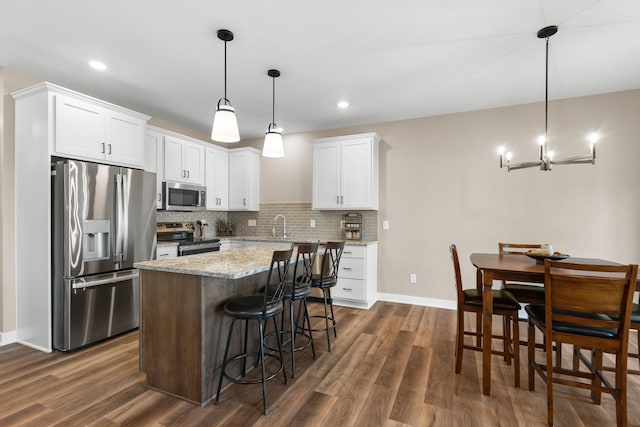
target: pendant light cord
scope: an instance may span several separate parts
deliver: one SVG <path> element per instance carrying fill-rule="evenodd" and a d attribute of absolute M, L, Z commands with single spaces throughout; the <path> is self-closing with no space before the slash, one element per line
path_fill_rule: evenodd
<path fill-rule="evenodd" d="M 224 46 L 224 91 L 225 105 L 226 105 L 228 101 L 227 100 L 227 42 L 225 39 Z"/>
<path fill-rule="evenodd" d="M 272 77 L 272 121 L 273 122 L 275 128 L 275 77 Z"/>

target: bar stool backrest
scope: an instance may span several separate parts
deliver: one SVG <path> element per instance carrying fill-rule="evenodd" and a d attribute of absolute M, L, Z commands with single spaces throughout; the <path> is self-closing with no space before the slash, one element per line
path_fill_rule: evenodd
<path fill-rule="evenodd" d="M 293 249 L 291 248 L 287 250 L 274 251 L 273 254 L 264 295 L 264 300 L 263 313 L 266 313 L 267 309 L 269 306 L 282 300 Z"/>
<path fill-rule="evenodd" d="M 344 240 L 339 242 L 327 242 L 325 246 L 325 251 L 321 271 L 321 281 L 324 282 L 337 280 L 338 276 L 340 260 L 344 249 L 345 244 Z"/>
<path fill-rule="evenodd" d="M 293 272 L 294 284 L 292 293 L 294 297 L 295 295 L 296 288 L 304 288 L 310 286 L 313 272 L 313 266 L 316 259 L 319 242 L 313 243 L 296 243 L 297 248 L 296 261 Z"/>

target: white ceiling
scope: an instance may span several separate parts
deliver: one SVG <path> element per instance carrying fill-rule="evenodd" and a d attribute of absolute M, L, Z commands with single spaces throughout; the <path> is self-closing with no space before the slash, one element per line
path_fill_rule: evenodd
<path fill-rule="evenodd" d="M 544 97 L 544 41 L 536 37 L 537 30 L 548 25 L 559 25 L 559 32 L 550 39 L 549 97 L 553 99 L 640 88 L 640 1 L 636 0 L 399 0 L 326 0 L 319 2 L 292 0 L 251 1 L 245 0 L 120 0 L 98 1 L 76 0 L 0 0 L 0 66 L 7 66 L 90 95 L 209 134 L 216 103 L 223 94 L 223 42 L 217 39 L 216 30 L 226 27 L 235 33 L 235 40 L 228 44 L 228 97 L 236 109 L 242 139 L 262 136 L 271 120 L 271 80 L 266 73 L 269 68 L 280 68 L 282 76 L 276 80 L 276 122 L 289 133 L 427 116 L 542 101 Z M 105 61 L 109 69 L 99 73 L 86 65 L 91 58 Z M 336 102 L 345 99 L 352 105 L 346 110 L 337 109 Z"/>

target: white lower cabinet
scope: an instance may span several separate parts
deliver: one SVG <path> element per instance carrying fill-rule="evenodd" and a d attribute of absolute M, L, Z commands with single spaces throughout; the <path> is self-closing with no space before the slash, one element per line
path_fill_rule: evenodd
<path fill-rule="evenodd" d="M 365 245 L 345 245 L 340 264 L 337 285 L 331 289 L 331 295 L 337 305 L 341 305 L 359 308 L 369 308 L 377 301 L 377 243 L 372 243 Z"/>
<path fill-rule="evenodd" d="M 173 259 L 177 258 L 178 254 L 177 249 L 177 244 L 165 244 L 157 246 L 156 255 L 156 259 L 160 260 L 165 259 Z"/>

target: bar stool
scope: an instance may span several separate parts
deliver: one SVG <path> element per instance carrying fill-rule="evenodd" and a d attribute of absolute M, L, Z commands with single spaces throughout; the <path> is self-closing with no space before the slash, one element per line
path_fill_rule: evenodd
<path fill-rule="evenodd" d="M 221 369 L 215 403 L 218 404 L 220 396 L 223 378 L 237 384 L 255 384 L 262 383 L 264 415 L 268 414 L 266 391 L 266 382 L 274 378 L 282 369 L 285 385 L 287 381 L 285 366 L 280 335 L 276 333 L 279 355 L 275 354 L 265 353 L 264 332 L 268 319 L 273 319 L 274 326 L 277 331 L 276 316 L 283 311 L 283 295 L 292 253 L 292 249 L 279 251 L 274 251 L 267 280 L 267 284 L 263 295 L 255 295 L 231 299 L 224 306 L 225 313 L 233 318 L 231 323 L 224 353 L 223 364 Z M 246 374 L 246 360 L 250 357 L 256 357 L 256 368 L 259 362 L 261 366 L 261 378 L 256 380 L 244 380 L 231 377 L 226 371 L 230 363 L 242 360 L 242 373 L 240 378 L 244 378 Z M 236 320 L 245 320 L 244 347 L 243 352 L 232 357 L 228 358 L 228 354 L 234 327 Z M 247 343 L 248 326 L 250 319 L 258 322 L 259 348 L 257 352 L 248 352 Z M 279 365 L 277 370 L 267 376 L 265 366 L 265 356 L 279 361 Z"/>
<path fill-rule="evenodd" d="M 344 240 L 339 242 L 328 242 L 326 243 L 319 274 L 312 275 L 311 286 L 319 289 L 323 292 L 324 315 L 319 315 L 309 316 L 312 318 L 324 318 L 326 327 L 313 329 L 309 328 L 311 332 L 326 332 L 327 339 L 328 351 L 331 352 L 330 337 L 329 329 L 333 329 L 334 337 L 337 337 L 336 325 L 331 294 L 331 288 L 336 286 L 338 278 L 339 264 L 345 244 Z"/>
<path fill-rule="evenodd" d="M 289 346 L 283 345 L 283 352 L 291 352 L 292 377 L 296 378 L 295 353 L 301 351 L 310 346 L 314 361 L 316 356 L 312 333 L 307 331 L 312 330 L 308 311 L 307 298 L 311 292 L 311 283 L 314 263 L 317 255 L 318 243 L 315 243 L 293 243 L 297 250 L 296 259 L 292 279 L 285 286 L 283 300 L 286 306 L 288 301 L 289 323 L 288 329 L 285 329 L 285 312 L 283 311 L 280 330 L 267 335 L 267 339 L 279 333 L 283 336 L 283 344 L 285 335 L 289 335 Z M 306 341 L 301 346 L 296 346 L 297 337 L 303 337 Z M 298 308 L 294 321 L 295 306 L 297 302 Z M 269 346 L 267 341 L 266 347 L 272 350 L 277 350 Z M 302 313 L 302 325 L 299 324 Z"/>

